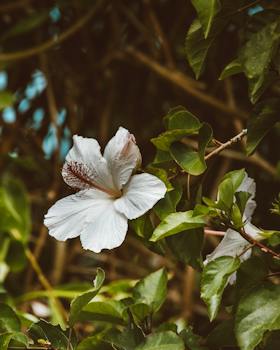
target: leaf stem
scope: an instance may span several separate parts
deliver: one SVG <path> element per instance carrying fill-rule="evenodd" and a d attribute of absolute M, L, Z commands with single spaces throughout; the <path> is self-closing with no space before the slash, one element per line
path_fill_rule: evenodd
<path fill-rule="evenodd" d="M 205 156 L 205 160 L 207 160 L 223 151 L 223 150 L 227 148 L 233 144 L 241 140 L 243 136 L 245 136 L 247 133 L 247 129 L 243 129 L 241 132 L 226 142 L 222 144 L 214 150 Z"/>

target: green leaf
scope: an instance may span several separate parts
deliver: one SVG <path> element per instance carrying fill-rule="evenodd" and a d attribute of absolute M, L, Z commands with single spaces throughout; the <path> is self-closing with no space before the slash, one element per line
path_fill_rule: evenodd
<path fill-rule="evenodd" d="M 205 226 L 204 225 L 204 216 L 202 215 L 197 216 L 193 216 L 193 212 L 191 209 L 190 211 L 173 213 L 169 215 L 156 227 L 150 240 L 155 242 L 165 237 L 173 235 L 180 232 L 201 227 Z"/>
<path fill-rule="evenodd" d="M 165 300 L 167 291 L 167 275 L 166 270 L 163 268 L 150 274 L 146 277 L 139 281 L 135 286 L 133 290 L 133 298 L 136 303 L 142 303 L 147 304 L 150 308 L 152 312 L 158 311 Z"/>
<path fill-rule="evenodd" d="M 1 212 L 0 225 L 0 230 L 3 231 L 11 232 L 14 238 L 21 241 L 26 244 L 31 227 L 29 202 L 27 196 L 24 186 L 21 182 L 11 177 L 5 176 L 2 182 L 0 189 L 0 208 Z"/>
<path fill-rule="evenodd" d="M 227 284 L 229 278 L 231 274 L 235 272 L 238 268 L 240 264 L 240 259 L 227 256 L 223 256 L 211 261 L 204 267 L 202 275 L 201 284 L 201 296 L 207 306 L 209 317 L 211 321 L 215 318 L 218 312 L 219 308 L 221 302 L 222 294 Z"/>
<path fill-rule="evenodd" d="M 0 334 L 0 349 L 3 350 L 12 349 L 12 347 L 9 347 L 11 341 L 13 340 L 17 342 L 18 343 L 23 344 L 27 349 L 28 345 L 28 339 L 26 335 L 20 332 L 14 332 L 10 333 L 8 332 L 6 333 Z"/>
<path fill-rule="evenodd" d="M 146 337 L 145 342 L 136 347 L 135 350 L 183 350 L 185 349 L 183 340 L 175 333 L 171 331 L 167 331 L 163 332 L 160 332 L 152 334 Z"/>
<path fill-rule="evenodd" d="M 207 0 L 209 1 L 201 0 L 191 0 L 193 5 L 195 8 L 197 12 L 200 21 L 202 25 L 205 37 L 206 39 L 208 36 L 211 28 L 216 15 L 218 14 L 221 9 L 221 4 L 219 0 Z"/>
<path fill-rule="evenodd" d="M 129 308 L 133 317 L 134 321 L 137 325 L 141 326 L 143 321 L 151 314 L 151 310 L 149 306 L 147 304 L 143 303 L 136 303 L 130 306 L 129 307 Z"/>
<path fill-rule="evenodd" d="M 207 348 L 201 345 L 203 342 L 202 338 L 194 333 L 191 327 L 188 327 L 186 328 L 180 332 L 180 336 L 184 341 L 186 347 L 190 350 L 207 350 Z"/>
<path fill-rule="evenodd" d="M 115 329 L 110 330 L 106 335 L 106 338 L 103 339 L 114 345 L 117 349 L 126 350 L 134 350 L 138 348 L 137 345 L 139 345 L 143 340 L 143 334 L 139 328 L 136 328 L 132 329 L 126 329 L 122 331 Z"/>
<path fill-rule="evenodd" d="M 167 244 L 173 254 L 177 259 L 185 264 L 189 264 L 196 269 L 200 270 L 202 265 L 202 261 L 201 252 L 203 244 L 204 231 L 202 227 L 198 229 L 193 229 L 166 238 Z"/>
<path fill-rule="evenodd" d="M 237 58 L 231 64 L 226 67 L 227 71 L 231 66 L 236 68 L 230 71 L 234 70 L 233 74 L 243 71 L 249 82 L 249 91 L 251 102 L 255 103 L 268 86 L 278 77 L 274 72 L 270 70 L 271 63 L 277 51 L 280 40 L 280 27 L 279 16 L 271 17 L 271 13 L 266 13 L 261 15 L 261 22 L 258 15 L 253 16 L 249 29 L 254 28 L 254 31 L 249 32 L 248 38 L 245 44 L 241 49 Z M 253 26 L 253 22 L 261 23 L 261 26 Z M 222 75 L 226 75 L 225 70 Z"/>
<path fill-rule="evenodd" d="M 267 267 L 264 262 L 261 258 L 256 256 L 252 256 L 251 258 L 243 262 L 237 272 L 236 285 L 236 296 L 239 300 L 243 295 L 247 294 L 250 290 L 261 282 L 267 276 L 269 272 Z"/>
<path fill-rule="evenodd" d="M 107 300 L 103 302 L 103 301 L 92 302 L 88 303 L 82 310 L 76 318 L 80 321 L 101 321 L 113 323 L 123 324 L 124 320 L 123 314 L 126 307 L 121 301 L 113 300 Z"/>
<path fill-rule="evenodd" d="M 165 118 L 165 123 L 167 127 L 167 131 L 161 134 L 156 138 L 151 139 L 151 141 L 159 150 L 164 151 L 169 151 L 169 148 L 172 143 L 181 139 L 186 136 L 191 135 L 197 133 L 201 126 L 201 124 L 197 118 L 189 112 L 181 107 L 177 107 L 179 108 L 174 109 L 169 112 Z"/>
<path fill-rule="evenodd" d="M 130 221 L 130 223 L 129 223 L 137 235 L 148 240 L 151 236 L 153 232 L 153 227 L 149 214 L 144 214 L 138 218 Z"/>
<path fill-rule="evenodd" d="M 197 80 L 200 77 L 204 70 L 205 66 L 205 62 L 208 52 L 214 41 L 217 35 L 208 35 L 207 39 L 205 39 L 202 26 L 199 20 L 195 19 L 188 30 L 185 42 L 185 49 L 188 62 L 194 72 Z"/>
<path fill-rule="evenodd" d="M 32 339 L 36 342 L 40 341 L 41 339 L 49 342 L 52 346 L 54 348 L 62 350 L 66 350 L 73 349 L 72 346 L 69 346 L 68 335 L 65 334 L 59 326 L 55 326 L 43 320 L 40 320 L 39 322 L 32 324 L 28 331 L 28 332 Z"/>
<path fill-rule="evenodd" d="M 239 303 L 237 308 L 235 320 L 235 332 L 238 344 L 242 350 L 253 350 L 261 342 L 264 335 L 267 331 L 270 331 L 280 329 L 280 285 L 275 285 L 267 284 L 256 288 L 242 298 Z"/>
<path fill-rule="evenodd" d="M 234 198 L 234 190 L 232 181 L 230 178 L 226 178 L 226 179 L 222 181 L 218 188 L 218 200 L 217 207 L 221 209 L 226 211 L 230 211 L 232 207 Z"/>
<path fill-rule="evenodd" d="M 265 136 L 275 124 L 280 121 L 279 112 L 280 107 L 279 98 L 271 99 L 263 101 L 256 105 L 252 115 L 248 122 L 248 131 L 246 145 L 246 149 L 247 155 L 252 154 L 258 145 Z"/>
<path fill-rule="evenodd" d="M 15 96 L 12 92 L 8 91 L 0 91 L 0 111 L 7 107 L 8 107 L 12 106 L 15 101 Z"/>
<path fill-rule="evenodd" d="M 234 324 L 233 320 L 223 320 L 223 322 L 219 323 L 209 334 L 207 338 L 207 344 L 214 348 L 214 349 L 218 349 L 226 347 L 237 347 L 237 344 L 234 332 Z"/>
<path fill-rule="evenodd" d="M 111 346 L 103 341 L 103 339 L 106 335 L 106 331 L 102 331 L 104 332 L 100 332 L 92 336 L 88 337 L 84 339 L 78 344 L 77 349 L 78 350 L 112 350 Z"/>
<path fill-rule="evenodd" d="M 167 189 L 167 193 L 168 192 L 174 189 L 171 183 L 168 179 L 168 172 L 164 169 L 156 167 L 150 166 L 148 166 L 146 170 L 147 172 L 156 176 L 163 181 Z"/>
<path fill-rule="evenodd" d="M 176 210 L 177 205 L 179 202 L 181 198 L 182 194 L 182 189 L 180 186 L 176 186 L 176 188 L 171 191 L 166 193 L 164 198 L 162 199 L 155 205 L 153 209 L 159 218 L 162 220 L 168 215 L 175 212 Z"/>
<path fill-rule="evenodd" d="M 223 177 L 222 181 L 226 179 L 230 179 L 232 181 L 233 191 L 236 192 L 238 188 L 241 184 L 243 180 L 245 177 L 245 169 L 241 169 L 237 170 L 234 170 L 230 172 L 229 172 Z"/>
<path fill-rule="evenodd" d="M 20 321 L 18 317 L 12 308 L 6 304 L 0 303 L 0 333 L 13 332 L 19 332 L 20 330 Z"/>
<path fill-rule="evenodd" d="M 105 274 L 103 270 L 99 268 L 98 268 L 96 277 L 94 281 L 94 288 L 91 289 L 77 297 L 71 302 L 69 320 L 69 325 L 73 325 L 78 317 L 83 308 L 95 297 L 99 291 L 103 283 L 105 278 Z"/>
<path fill-rule="evenodd" d="M 237 60 L 233 60 L 235 61 L 230 62 L 223 70 L 219 78 L 219 80 L 222 80 L 233 75 L 243 72 L 243 68 L 241 63 Z"/>
<path fill-rule="evenodd" d="M 211 141 L 213 133 L 211 128 L 209 124 L 203 122 L 203 124 L 199 131 L 198 142 L 198 152 L 194 151 L 185 145 L 178 143 L 173 144 L 170 148 L 170 152 L 173 158 L 178 164 L 181 168 L 190 174 L 197 176 L 203 173 L 207 169 L 206 163 L 204 158 L 207 145 Z"/>

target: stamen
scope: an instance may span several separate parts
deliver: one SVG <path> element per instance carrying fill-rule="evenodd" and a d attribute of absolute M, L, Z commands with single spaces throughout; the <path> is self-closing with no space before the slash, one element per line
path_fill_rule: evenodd
<path fill-rule="evenodd" d="M 109 195 L 114 198 L 118 198 L 122 196 L 122 192 L 120 191 L 105 187 L 99 184 L 94 181 L 90 169 L 84 164 L 72 161 L 70 162 L 66 162 L 63 168 L 62 173 L 64 179 L 66 183 L 72 187 L 77 188 L 94 188 L 99 190 Z"/>

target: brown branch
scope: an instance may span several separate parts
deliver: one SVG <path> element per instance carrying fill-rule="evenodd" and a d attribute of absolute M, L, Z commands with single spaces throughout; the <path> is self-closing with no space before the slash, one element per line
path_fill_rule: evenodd
<path fill-rule="evenodd" d="M 238 232 L 239 232 L 242 237 L 246 240 L 253 245 L 258 247 L 264 252 L 269 254 L 278 259 L 280 259 L 280 254 L 274 251 L 262 243 L 256 240 L 246 233 L 244 229 L 242 228 L 238 230 L 234 227 L 231 228 Z"/>
<path fill-rule="evenodd" d="M 229 147 L 233 144 L 241 140 L 247 133 L 247 129 L 243 129 L 240 133 L 221 145 L 205 156 L 205 160 L 207 160 L 223 151 L 225 149 Z"/>
<path fill-rule="evenodd" d="M 248 118 L 247 112 L 242 111 L 235 108 L 231 108 L 226 104 L 221 101 L 215 97 L 208 94 L 202 91 L 197 88 L 197 82 L 187 76 L 178 70 L 168 68 L 163 66 L 141 52 L 131 47 L 126 49 L 126 53 L 137 61 L 141 63 L 150 69 L 155 72 L 161 77 L 181 88 L 190 95 L 203 102 L 228 115 L 231 115 L 237 118 L 244 119 Z"/>
<path fill-rule="evenodd" d="M 0 54 L 0 61 L 14 61 L 29 58 L 36 55 L 46 51 L 55 46 L 63 42 L 74 34 L 82 28 L 96 13 L 102 5 L 103 0 L 99 0 L 91 10 L 90 10 L 82 17 L 72 26 L 59 35 L 50 39 L 39 45 L 25 50 Z"/>

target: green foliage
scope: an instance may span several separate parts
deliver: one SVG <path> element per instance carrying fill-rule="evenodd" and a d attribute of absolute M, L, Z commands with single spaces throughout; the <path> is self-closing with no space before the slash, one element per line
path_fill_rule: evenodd
<path fill-rule="evenodd" d="M 184 350 L 184 344 L 182 339 L 175 333 L 171 331 L 166 331 L 164 332 L 159 332 L 148 336 L 145 340 L 143 344 L 141 344 L 134 349 L 137 350 L 164 350 L 171 349 L 171 348 L 175 350 Z"/>
<path fill-rule="evenodd" d="M 79 296 L 74 299 L 71 303 L 70 311 L 69 320 L 70 325 L 73 325 L 82 310 L 94 297 L 97 294 L 101 287 L 103 283 L 105 278 L 105 274 L 103 270 L 98 268 L 96 277 L 94 281 L 94 288 L 93 288 Z"/>
<path fill-rule="evenodd" d="M 7 107 L 10 107 L 15 101 L 15 97 L 13 93 L 9 91 L 0 91 L 0 111 Z"/>
<path fill-rule="evenodd" d="M 183 231 L 189 230 L 205 226 L 204 225 L 204 216 L 202 215 L 197 216 L 193 216 L 193 211 L 179 212 L 171 214 L 164 218 L 164 219 L 156 228 L 153 233 L 152 237 L 149 239 L 154 242 L 155 242 L 166 237 L 179 233 Z"/>
<path fill-rule="evenodd" d="M 223 292 L 227 284 L 229 277 L 239 268 L 240 262 L 238 258 L 228 257 L 230 256 L 223 256 L 211 261 L 204 267 L 201 280 L 201 296 L 207 306 L 208 310 L 209 317 L 211 321 L 215 318 L 218 312 L 220 305 Z"/>
<path fill-rule="evenodd" d="M 266 284 L 254 289 L 248 294 L 241 299 L 236 312 L 235 331 L 238 344 L 242 350 L 253 350 L 260 343 L 265 332 L 280 329 L 280 316 L 279 312 L 280 304 L 280 286 L 268 284 Z"/>

